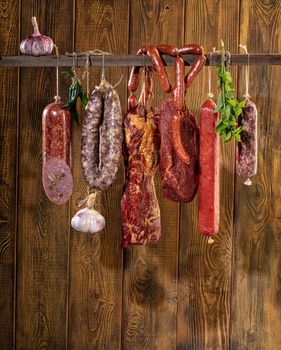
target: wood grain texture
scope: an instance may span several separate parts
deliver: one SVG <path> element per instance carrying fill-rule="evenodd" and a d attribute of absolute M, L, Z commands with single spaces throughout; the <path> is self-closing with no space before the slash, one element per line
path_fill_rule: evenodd
<path fill-rule="evenodd" d="M 280 149 L 280 130 L 279 126 L 281 115 L 280 111 L 281 99 L 278 93 L 281 76 L 281 67 L 261 67 L 250 67 L 250 84 L 249 91 L 257 107 L 259 123 L 258 134 L 258 171 L 257 176 L 253 178 L 253 186 L 244 186 L 242 178 L 236 177 L 235 223 L 234 250 L 234 273 L 231 328 L 231 349 L 264 350 L 281 349 L 281 285 L 280 281 L 281 261 L 280 251 L 281 245 L 280 201 L 281 197 L 280 185 L 280 170 L 281 166 Z M 264 52 L 281 52 L 281 39 L 279 35 L 281 28 L 281 1 L 274 2 L 255 0 L 251 1 L 241 1 L 240 41 L 247 44 L 249 53 L 255 52 L 262 47 Z M 240 97 L 245 91 L 244 70 L 239 69 L 239 87 Z"/>
<path fill-rule="evenodd" d="M 47 104 L 52 102 L 55 94 L 55 69 L 41 69 L 36 68 L 21 70 L 20 107 L 19 186 L 18 253 L 17 314 L 17 349 L 66 349 L 67 276 L 68 268 L 69 205 L 57 206 L 51 203 L 44 193 L 41 178 L 42 167 L 41 148 L 41 125 L 42 111 Z M 72 15 L 72 2 L 59 0 L 48 3 L 44 1 L 25 1 L 21 14 L 21 20 L 22 26 L 21 37 L 24 37 L 31 32 L 31 16 L 36 14 L 40 30 L 47 35 L 51 36 L 55 42 L 63 51 L 71 49 L 69 41 L 65 40 L 66 34 L 71 40 L 72 28 L 70 19 Z"/>
<path fill-rule="evenodd" d="M 19 80 L 18 75 L 18 69 L 14 69 L 0 68 L 0 135 L 0 287 L 0 348 L 9 350 L 13 348 L 14 342 L 14 320 L 15 296 L 14 292 L 15 286 L 14 282 L 15 278 L 16 266 L 15 258 L 16 238 L 17 206 L 16 202 L 17 194 L 17 154 L 18 96 L 17 96 Z M 14 55 L 18 54 L 19 6 L 18 2 L 12 2 L 6 1 L 1 4 L 0 9 L 0 53 L 6 55 Z"/>
<path fill-rule="evenodd" d="M 229 349 L 229 333 L 231 286 L 231 264 L 233 217 L 235 149 L 233 143 L 222 145 L 221 187 L 221 217 L 219 233 L 213 245 L 208 245 L 206 237 L 201 237 L 198 228 L 198 197 L 190 204 L 181 206 L 180 219 L 179 283 L 178 292 L 178 298 L 179 302 L 177 324 L 177 349 Z M 185 43 L 201 43 L 207 51 L 211 51 L 213 46 L 220 47 L 220 38 L 223 38 L 227 49 L 232 53 L 237 52 L 238 44 L 239 2 L 233 1 L 186 1 L 185 36 Z M 187 93 L 187 105 L 199 118 L 200 107 L 207 98 L 207 70 L 205 67 L 202 72 Z M 216 82 L 215 71 L 212 67 L 213 92 L 216 93 Z M 235 69 L 231 71 L 235 79 Z"/>
<path fill-rule="evenodd" d="M 162 235 L 160 240 L 156 245 L 138 246 L 133 246 L 127 249 L 125 253 L 123 304 L 123 320 L 122 349 L 164 349 L 174 349 L 176 345 L 177 282 L 178 227 L 178 205 L 162 199 L 160 176 L 156 175 L 156 184 L 157 196 L 160 202 Z M 178 45 L 183 44 L 183 1 L 131 1 L 130 18 L 130 54 L 134 53 L 143 45 L 167 43 Z M 154 98 L 151 104 L 160 108 L 164 95 L 157 80 L 155 81 Z"/>
<path fill-rule="evenodd" d="M 123 255 L 120 245 L 120 205 L 123 181 L 124 182 L 123 169 L 121 166 L 116 182 L 107 190 L 102 192 L 97 204 L 97 209 L 105 216 L 106 226 L 103 231 L 92 235 L 80 233 L 76 231 L 71 231 L 70 250 L 69 319 L 69 337 L 68 341 L 69 349 L 119 349 L 121 340 L 122 278 Z M 109 1 L 93 0 L 76 0 L 76 31 L 75 50 L 79 52 L 97 48 L 101 50 L 117 54 L 128 53 L 128 2 L 119 0 Z M 77 205 L 79 201 L 86 196 L 86 184 L 84 180 L 80 163 L 81 155 L 81 129 L 74 127 L 73 142 L 74 191 L 72 201 L 71 216 L 79 209 Z M 119 81 L 122 72 L 124 75 L 123 79 L 116 89 L 120 94 L 123 111 L 126 107 L 126 91 L 127 69 L 105 68 L 105 78 L 114 85 Z M 90 80 L 91 90 L 100 83 L 100 70 L 91 69 Z M 90 16 L 85 16 L 86 12 Z"/>

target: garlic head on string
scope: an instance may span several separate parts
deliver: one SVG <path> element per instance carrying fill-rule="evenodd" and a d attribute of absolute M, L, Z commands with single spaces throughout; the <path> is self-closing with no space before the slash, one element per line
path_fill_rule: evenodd
<path fill-rule="evenodd" d="M 93 194 L 90 194 L 88 199 L 86 208 L 84 208 L 78 211 L 73 217 L 71 221 L 71 227 L 80 232 L 91 233 L 95 233 L 101 231 L 105 226 L 105 220 L 103 216 L 97 211 L 94 209 L 94 205 L 96 196 L 96 193 L 91 193 Z"/>

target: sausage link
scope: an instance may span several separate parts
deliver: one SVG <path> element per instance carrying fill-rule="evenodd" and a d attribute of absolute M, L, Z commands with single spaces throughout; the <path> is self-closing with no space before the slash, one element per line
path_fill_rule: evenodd
<path fill-rule="evenodd" d="M 140 66 L 133 66 L 131 70 L 130 76 L 128 82 L 128 89 L 130 92 L 134 92 L 137 88 L 139 83 L 139 75 L 142 67 Z M 146 54 L 146 49 L 145 47 L 141 47 L 137 52 L 137 55 L 142 55 Z"/>
<path fill-rule="evenodd" d="M 166 71 L 163 62 L 159 53 L 156 47 L 152 46 L 148 46 L 146 47 L 147 55 L 148 55 L 150 59 L 156 74 L 158 77 L 160 81 L 160 83 L 163 89 L 168 94 L 171 90 L 171 85 L 168 79 Z"/>
<path fill-rule="evenodd" d="M 175 106 L 178 111 L 184 110 L 185 106 L 184 98 L 185 94 L 185 85 L 184 81 L 185 71 L 185 67 L 183 57 L 179 56 L 175 59 L 174 66 L 175 82 L 175 86 L 173 92 Z"/>
<path fill-rule="evenodd" d="M 183 118 L 180 112 L 177 112 L 179 113 L 173 115 L 172 122 L 172 140 L 173 148 L 177 155 L 183 163 L 188 164 L 190 163 L 190 158 L 187 152 L 183 143 L 181 134 L 182 130 Z"/>
<path fill-rule="evenodd" d="M 179 47 L 178 52 L 181 55 L 192 54 L 199 55 L 203 55 L 204 53 L 204 49 L 201 45 L 193 44 L 190 44 L 186 45 Z"/>
<path fill-rule="evenodd" d="M 157 45 L 156 47 L 160 54 L 166 54 L 173 57 L 177 57 L 179 53 L 178 50 L 178 48 L 172 45 L 168 45 L 165 44 L 161 45 Z"/>
<path fill-rule="evenodd" d="M 190 69 L 185 78 L 186 89 L 188 88 L 200 72 L 206 61 L 206 57 L 203 55 L 199 57 L 196 62 Z"/>

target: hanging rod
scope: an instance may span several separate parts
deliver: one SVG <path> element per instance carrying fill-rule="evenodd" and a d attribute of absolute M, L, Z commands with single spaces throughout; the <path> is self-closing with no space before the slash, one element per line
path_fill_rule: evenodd
<path fill-rule="evenodd" d="M 57 58 L 56 56 L 42 56 L 38 57 L 21 55 L 23 56 L 0 56 L 0 67 L 54 67 L 57 65 L 61 67 L 71 67 L 73 64 L 73 58 L 68 56 L 62 55 Z M 104 65 L 109 67 L 117 66 L 122 67 L 152 65 L 146 56 L 128 55 L 104 55 Z M 251 65 L 281 65 L 281 54 L 250 54 L 249 63 Z M 248 64 L 248 56 L 244 54 L 232 54 L 230 61 L 231 65 L 243 66 Z M 220 65 L 221 59 L 221 55 L 217 54 L 213 54 L 210 62 L 210 54 L 206 54 L 207 62 L 206 60 L 206 65 L 211 65 L 213 66 Z M 93 67 L 102 67 L 102 56 L 96 55 L 90 55 L 90 65 Z M 189 65 L 193 64 L 199 56 L 193 55 L 184 55 L 185 64 Z M 86 57 L 79 56 L 75 60 L 75 67 L 85 67 Z M 162 55 L 165 65 L 169 66 L 173 65 L 174 58 L 166 55 Z"/>

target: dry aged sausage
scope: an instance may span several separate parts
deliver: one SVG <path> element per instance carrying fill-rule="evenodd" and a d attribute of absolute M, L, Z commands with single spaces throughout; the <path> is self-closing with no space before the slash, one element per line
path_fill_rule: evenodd
<path fill-rule="evenodd" d="M 200 167 L 199 186 L 199 230 L 201 234 L 208 237 L 212 237 L 218 232 L 219 224 L 220 199 L 219 188 L 220 147 L 219 135 L 214 131 L 219 117 L 218 113 L 214 111 L 216 105 L 213 100 L 209 98 L 202 105 L 200 113 L 200 152 L 199 163 Z"/>
<path fill-rule="evenodd" d="M 158 153 L 160 139 L 157 127 L 159 117 L 159 113 L 154 107 L 147 108 L 146 105 L 151 92 L 152 84 L 152 70 L 148 67 L 144 67 L 145 78 L 141 96 L 137 104 L 130 102 L 135 100 L 130 97 L 128 104 L 128 112 L 125 118 L 125 140 L 124 153 L 126 172 L 126 181 L 123 190 L 121 205 L 122 231 L 122 240 L 121 244 L 122 248 L 127 247 L 132 244 L 144 244 L 158 241 L 161 235 L 160 211 L 158 202 L 155 191 L 154 180 L 154 176 L 158 163 L 159 158 Z"/>
<path fill-rule="evenodd" d="M 123 132 L 122 130 L 123 120 L 119 96 L 113 87 L 107 81 L 102 81 L 100 85 L 96 87 L 90 96 L 85 110 L 82 128 L 82 140 L 81 161 L 85 179 L 91 189 L 105 190 L 114 182 L 120 164 L 122 153 Z"/>
<path fill-rule="evenodd" d="M 69 111 L 62 108 L 64 104 L 58 99 L 57 101 L 46 106 L 43 112 L 42 119 L 42 160 L 43 166 L 42 177 L 43 187 L 48 198 L 53 202 L 60 205 L 68 201 L 72 193 L 73 183 L 71 168 L 70 125 L 71 119 Z"/>
<path fill-rule="evenodd" d="M 175 86 L 172 90 L 173 99 L 168 99 L 164 100 L 160 114 L 159 129 L 161 137 L 160 156 L 160 163 L 159 167 L 161 175 L 163 191 L 164 197 L 176 202 L 188 202 L 192 200 L 197 192 L 199 176 L 198 170 L 199 146 L 199 129 L 196 123 L 195 118 L 187 109 L 184 100 L 186 88 L 190 85 L 185 85 L 185 77 L 184 61 L 178 49 L 179 54 L 175 61 L 174 67 L 175 71 Z M 185 45 L 182 49 L 183 53 L 196 53 L 201 54 L 195 64 L 190 70 L 192 73 L 192 79 L 188 80 L 187 74 L 186 82 L 192 82 L 203 66 L 201 62 L 205 62 L 205 58 L 203 55 L 203 50 L 201 46 L 193 46 Z M 164 77 L 161 85 L 169 86 L 166 82 L 168 80 L 163 63 L 159 54 L 154 54 L 156 50 L 151 50 L 150 58 L 153 66 L 160 81 Z M 160 66 L 161 74 L 157 74 Z M 165 49 L 161 46 L 163 53 Z"/>
<path fill-rule="evenodd" d="M 251 185 L 251 178 L 256 175 L 257 171 L 257 124 L 258 120 L 257 111 L 256 105 L 248 98 L 245 105 L 242 110 L 242 114 L 238 118 L 238 125 L 243 127 L 241 134 L 241 142 L 238 142 L 237 148 L 237 152 L 236 167 L 238 175 L 245 179 L 245 185 Z"/>
<path fill-rule="evenodd" d="M 159 79 L 161 85 L 163 89 L 168 94 L 171 90 L 171 86 L 166 73 L 165 69 L 164 64 L 160 56 L 159 52 L 155 46 L 147 46 L 146 49 L 147 54 L 150 59 L 156 74 Z"/>
<path fill-rule="evenodd" d="M 175 135 L 173 136 L 176 127 L 171 125 L 174 117 L 178 112 L 172 99 L 166 99 L 163 102 L 160 114 L 159 129 L 161 137 L 160 156 L 160 162 L 159 167 L 161 176 L 164 198 L 177 202 L 188 202 L 192 200 L 196 194 L 198 186 L 198 182 L 199 132 L 198 126 L 196 124 L 193 120 L 192 114 L 187 110 L 182 113 L 180 117 L 181 119 L 180 139 L 183 144 L 183 148 L 188 151 L 188 159 L 184 159 L 183 157 L 186 152 L 179 158 L 179 150 L 174 147 L 180 144 L 175 139 Z"/>

